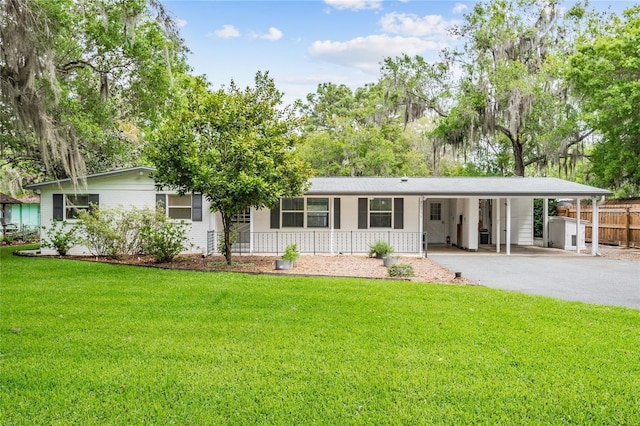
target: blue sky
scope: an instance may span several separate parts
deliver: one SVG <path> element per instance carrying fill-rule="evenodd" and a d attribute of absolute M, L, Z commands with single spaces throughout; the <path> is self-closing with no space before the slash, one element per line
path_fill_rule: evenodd
<path fill-rule="evenodd" d="M 379 78 L 380 64 L 385 57 L 393 57 L 405 53 L 435 60 L 441 48 L 453 46 L 456 42 L 447 32 L 447 28 L 462 22 L 464 15 L 471 10 L 475 1 L 393 0 L 252 0 L 221 1 L 217 0 L 162 0 L 165 6 L 180 26 L 182 36 L 191 52 L 188 60 L 195 74 L 205 74 L 214 90 L 233 81 L 241 87 L 252 85 L 256 71 L 268 71 L 280 91 L 285 92 L 284 100 L 286 104 L 314 92 L 320 83 L 344 84 L 354 89 Z M 591 1 L 592 6 L 602 10 L 612 7 L 617 11 L 636 3 L 628 1 Z"/>

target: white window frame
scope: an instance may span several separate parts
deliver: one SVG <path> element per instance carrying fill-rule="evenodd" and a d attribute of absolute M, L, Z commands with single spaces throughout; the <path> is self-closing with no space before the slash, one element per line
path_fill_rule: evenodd
<path fill-rule="evenodd" d="M 329 197 L 292 197 L 288 198 L 283 198 L 281 201 L 280 218 L 281 228 L 314 229 L 328 229 L 330 225 L 331 201 Z M 288 225 L 285 218 L 291 215 L 303 218 L 300 226 L 294 225 Z M 302 200 L 302 204 L 301 208 L 286 208 L 285 209 L 285 204 L 289 204 L 288 200 Z M 325 225 L 310 225 L 311 222 L 310 217 L 325 217 Z M 324 209 L 320 210 L 315 208 L 316 204 L 313 203 L 317 200 L 326 200 L 326 210 Z M 310 207 L 309 200 L 313 200 Z M 299 206 L 286 206 L 287 207 L 301 207 Z"/>
<path fill-rule="evenodd" d="M 168 218 L 172 220 L 181 221 L 191 221 L 193 210 L 192 202 L 193 202 L 192 194 L 186 194 L 181 196 L 178 194 L 166 194 L 166 201 L 165 212 Z M 188 211 L 187 217 L 172 217 L 172 211 Z M 183 204 L 179 202 L 186 199 L 188 199 L 188 204 Z"/>
<path fill-rule="evenodd" d="M 305 216 L 305 208 L 306 202 L 304 197 L 290 197 L 281 199 L 281 228 L 304 228 L 305 222 L 304 220 Z M 290 225 L 286 224 L 285 217 L 296 217 L 301 215 L 302 221 L 301 226 L 294 225 Z M 288 204 L 290 200 L 294 204 L 300 200 L 302 200 L 302 209 L 295 208 L 299 206 L 292 205 L 286 207 L 292 207 L 290 208 L 285 208 L 285 204 Z"/>
<path fill-rule="evenodd" d="M 90 194 L 63 194 L 63 214 L 64 220 L 76 221 L 80 219 L 78 219 L 78 214 L 81 211 L 88 211 L 90 208 L 90 201 L 89 203 Z M 74 203 L 75 200 L 77 202 L 79 197 L 86 197 L 86 204 Z M 74 201 L 70 200 L 71 198 L 75 199 Z M 77 213 L 73 214 L 74 210 Z"/>
<path fill-rule="evenodd" d="M 394 211 L 394 201 L 393 197 L 376 197 L 369 199 L 369 207 L 368 212 L 369 228 L 386 229 L 393 229 Z M 388 216 L 389 223 L 383 226 L 379 225 L 374 225 L 372 219 L 374 215 L 383 215 Z M 372 208 L 374 203 L 378 202 L 378 200 L 388 200 L 389 204 L 389 210 L 376 209 Z"/>
<path fill-rule="evenodd" d="M 330 224 L 330 199 L 327 197 L 311 197 L 305 199 L 305 205 L 306 209 L 305 213 L 306 223 L 306 228 L 329 228 Z M 310 208 L 309 203 L 310 200 L 318 201 L 322 200 L 326 200 L 326 209 L 318 210 L 320 209 Z M 319 218 L 324 217 L 325 219 L 323 225 L 310 225 L 311 222 L 310 217 L 314 217 Z M 313 202 L 311 206 L 314 206 Z"/>

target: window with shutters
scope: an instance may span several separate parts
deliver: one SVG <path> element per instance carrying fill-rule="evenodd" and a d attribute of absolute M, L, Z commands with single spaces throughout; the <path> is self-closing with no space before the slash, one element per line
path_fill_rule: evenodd
<path fill-rule="evenodd" d="M 369 201 L 369 227 L 374 228 L 391 228 L 392 226 L 393 209 L 392 198 L 371 198 Z"/>
<path fill-rule="evenodd" d="M 297 197 L 295 198 L 283 198 L 281 212 L 282 210 L 282 227 L 304 227 L 304 198 Z"/>
<path fill-rule="evenodd" d="M 89 210 L 91 205 L 90 198 L 90 194 L 78 194 L 74 195 L 65 195 L 64 200 L 64 219 L 69 220 L 77 219 L 79 215 L 79 212 Z M 92 204 L 97 204 L 97 200 L 95 200 Z"/>
<path fill-rule="evenodd" d="M 179 220 L 191 220 L 192 216 L 192 196 L 190 195 L 167 194 L 167 214 L 169 218 Z"/>
<path fill-rule="evenodd" d="M 307 198 L 307 227 L 312 228 L 325 228 L 329 227 L 329 198 Z"/>

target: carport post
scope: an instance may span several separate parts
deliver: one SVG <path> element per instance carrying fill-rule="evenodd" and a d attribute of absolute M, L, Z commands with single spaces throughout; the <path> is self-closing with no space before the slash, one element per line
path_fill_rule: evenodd
<path fill-rule="evenodd" d="M 580 220 L 581 212 L 581 205 L 580 198 L 576 198 L 576 253 L 580 254 L 580 230 L 581 218 Z M 586 236 L 585 234 L 585 238 L 586 240 Z M 586 229 L 585 232 L 586 234 Z"/>
<path fill-rule="evenodd" d="M 592 256 L 597 256 L 599 247 L 598 248 L 599 242 L 599 213 L 598 200 L 596 196 L 593 196 L 592 199 L 592 253 L 591 251 Z"/>
<path fill-rule="evenodd" d="M 496 201 L 496 236 L 496 253 L 500 253 L 501 235 L 501 198 L 497 198 Z"/>
<path fill-rule="evenodd" d="M 548 198 L 545 197 L 543 200 L 543 247 L 547 248 L 548 246 L 548 218 L 549 220 L 548 211 Z"/>
<path fill-rule="evenodd" d="M 506 203 L 506 255 L 510 255 L 511 233 L 511 198 L 507 198 Z"/>

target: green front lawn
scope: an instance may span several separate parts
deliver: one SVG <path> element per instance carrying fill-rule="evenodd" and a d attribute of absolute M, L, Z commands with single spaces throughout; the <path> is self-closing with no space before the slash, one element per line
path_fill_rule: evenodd
<path fill-rule="evenodd" d="M 0 284 L 0 423 L 4 425 L 25 424 L 201 424 L 366 425 L 393 424 L 640 424 L 640 311 L 630 309 L 572 303 L 471 286 L 436 285 L 393 281 L 267 276 L 163 270 L 66 260 L 14 257 L 7 248 L 2 249 Z"/>

